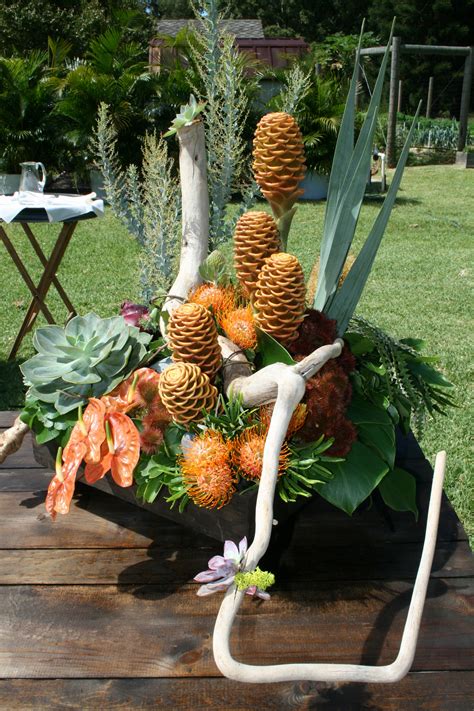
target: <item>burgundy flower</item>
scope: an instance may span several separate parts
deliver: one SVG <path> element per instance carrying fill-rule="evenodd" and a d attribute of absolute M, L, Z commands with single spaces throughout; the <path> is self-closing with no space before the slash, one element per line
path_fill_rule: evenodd
<path fill-rule="evenodd" d="M 120 313 L 123 317 L 127 325 L 138 327 L 142 330 L 147 330 L 143 327 L 143 323 L 148 317 L 150 312 L 148 308 L 144 305 L 134 303 L 128 300 L 127 300 L 122 303 Z"/>

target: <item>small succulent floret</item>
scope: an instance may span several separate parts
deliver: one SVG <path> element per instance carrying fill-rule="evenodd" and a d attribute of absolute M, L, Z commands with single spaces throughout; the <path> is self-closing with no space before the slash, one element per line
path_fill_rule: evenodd
<path fill-rule="evenodd" d="M 226 591 L 234 581 L 235 575 L 239 570 L 245 558 L 247 551 L 247 540 L 245 536 L 239 543 L 238 547 L 233 541 L 226 540 L 224 546 L 224 556 L 213 556 L 208 562 L 208 570 L 202 572 L 195 576 L 194 581 L 204 583 L 199 589 L 197 593 L 198 596 L 207 596 L 216 592 Z"/>
<path fill-rule="evenodd" d="M 77 315 L 63 328 L 56 325 L 49 325 L 36 331 L 33 341 L 37 354 L 24 363 L 21 367 L 25 382 L 29 389 L 27 395 L 28 399 L 41 401 L 50 405 L 51 409 L 62 415 L 72 411 L 92 397 L 98 397 L 112 390 L 136 368 L 146 353 L 146 346 L 152 338 L 150 334 L 140 332 L 138 328 L 126 324 L 121 316 L 103 319 L 92 312 L 83 317 Z"/>
<path fill-rule="evenodd" d="M 235 575 L 234 580 L 237 590 L 244 591 L 249 595 L 254 596 L 266 600 L 270 598 L 269 594 L 265 592 L 267 588 L 272 586 L 275 582 L 275 576 L 271 572 L 263 571 L 257 566 L 254 571 L 238 572 Z"/>

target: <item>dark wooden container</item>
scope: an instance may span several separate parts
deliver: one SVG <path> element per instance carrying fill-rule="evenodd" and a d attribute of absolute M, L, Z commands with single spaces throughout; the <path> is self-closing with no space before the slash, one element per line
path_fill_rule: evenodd
<path fill-rule="evenodd" d="M 244 535 L 251 541 L 254 531 L 254 520 L 257 489 L 241 495 L 236 494 L 228 505 L 219 510 L 210 510 L 199 507 L 190 502 L 183 513 L 179 512 L 176 505 L 172 510 L 161 494 L 152 504 L 145 503 L 135 497 L 136 487 L 123 488 L 116 485 L 109 475 L 90 486 L 84 481 L 82 468 L 77 479 L 81 483 L 117 497 L 129 503 L 152 512 L 220 541 L 228 540 L 239 541 Z M 416 476 L 431 469 L 416 440 L 412 434 L 404 436 L 397 432 L 397 464 L 411 472 Z M 307 499 L 301 498 L 294 503 L 286 504 L 277 496 L 274 502 L 274 518 L 277 523 L 274 530 L 276 535 L 280 529 L 283 535 L 284 525 L 307 503 Z M 52 445 L 38 445 L 34 440 L 33 449 L 35 458 L 38 463 L 54 470 L 56 448 Z"/>

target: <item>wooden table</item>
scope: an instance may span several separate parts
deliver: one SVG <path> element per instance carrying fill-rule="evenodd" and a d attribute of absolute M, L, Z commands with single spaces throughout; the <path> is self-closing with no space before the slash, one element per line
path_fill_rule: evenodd
<path fill-rule="evenodd" d="M 37 466 L 32 457 L 30 441 L 0 468 L 0 709 L 214 709 L 227 710 L 258 709 L 362 709 L 472 711 L 474 686 L 473 560 L 464 531 L 446 498 L 443 503 L 438 545 L 413 670 L 402 682 L 394 685 L 328 685 L 304 682 L 249 686 L 222 679 L 212 659 L 211 636 L 220 596 L 198 599 L 192 575 L 206 568 L 207 559 L 220 551 L 217 542 L 80 484 L 70 514 L 52 524 L 44 513 L 43 500 L 51 474 Z M 389 522 L 376 507 L 350 518 L 316 499 L 298 517 L 291 543 L 283 556 L 271 602 L 261 604 L 246 600 L 233 631 L 233 648 L 238 658 L 254 663 L 307 661 L 389 663 L 396 654 L 419 559 L 424 520 L 417 526 L 410 515 L 396 514 Z M 424 479 L 420 487 L 422 507 L 426 505 L 430 467 L 407 452 L 405 465 Z M 10 424 L 13 413 L 1 413 L 0 427 Z"/>
<path fill-rule="evenodd" d="M 9 360 L 13 359 L 16 355 L 26 334 L 31 330 L 39 313 L 42 312 L 48 324 L 54 324 L 55 321 L 46 303 L 46 298 L 51 285 L 54 285 L 67 310 L 66 322 L 76 315 L 76 311 L 56 274 L 59 268 L 65 253 L 79 220 L 95 218 L 95 214 L 90 212 L 75 218 L 62 221 L 58 235 L 49 257 L 45 255 L 33 232 L 31 225 L 35 223 L 48 223 L 48 218 L 45 210 L 41 208 L 28 208 L 21 211 L 12 222 L 19 222 L 31 245 L 43 267 L 43 273 L 37 285 L 29 274 L 22 259 L 8 235 L 4 223 L 0 221 L 0 239 L 33 297 L 9 355 Z"/>

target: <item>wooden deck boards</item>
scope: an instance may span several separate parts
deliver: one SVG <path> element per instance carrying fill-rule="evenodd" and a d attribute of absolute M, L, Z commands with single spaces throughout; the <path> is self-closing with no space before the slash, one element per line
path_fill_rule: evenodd
<path fill-rule="evenodd" d="M 300 682 L 255 686 L 234 683 L 221 677 L 212 659 L 211 636 L 220 596 L 198 599 L 191 579 L 221 547 L 218 542 L 80 484 L 70 514 L 52 524 L 43 511 L 44 494 L 51 475 L 34 462 L 29 440 L 0 469 L 0 709 L 221 709 L 426 709 L 472 710 L 474 703 L 474 624 L 473 620 L 474 564 L 465 534 L 448 501 L 444 501 L 437 550 L 413 669 L 406 679 L 395 685 L 329 685 Z M 316 499 L 298 516 L 291 541 L 279 562 L 275 589 L 270 603 L 245 602 L 234 628 L 232 644 L 237 657 L 252 663 L 319 661 L 375 664 L 391 662 L 397 651 L 421 550 L 429 482 L 420 485 L 423 512 L 418 526 L 408 514 L 395 514 L 389 522 L 377 507 L 349 518 Z M 10 424 L 13 413 L 0 413 L 0 428 Z M 427 468 L 418 462 L 418 469 L 427 479 Z"/>

